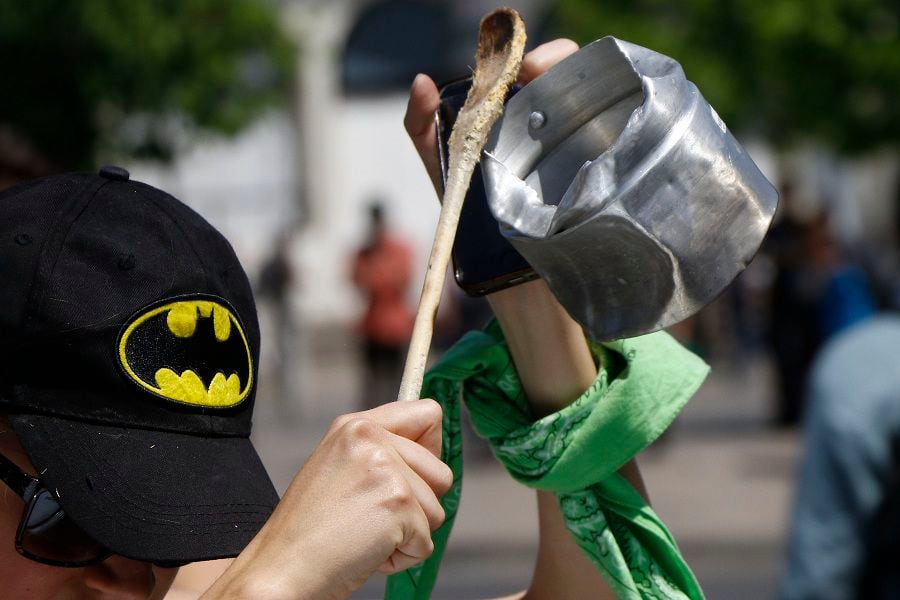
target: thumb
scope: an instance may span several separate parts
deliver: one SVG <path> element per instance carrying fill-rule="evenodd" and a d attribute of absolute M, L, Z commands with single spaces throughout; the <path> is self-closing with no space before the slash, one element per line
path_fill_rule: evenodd
<path fill-rule="evenodd" d="M 434 115 L 440 103 L 439 91 L 433 80 L 425 74 L 418 74 L 414 80 L 410 89 L 410 94 L 404 121 L 405 128 L 417 151 L 436 190 L 440 190 L 440 170 L 437 152 L 437 137 L 434 119 Z"/>

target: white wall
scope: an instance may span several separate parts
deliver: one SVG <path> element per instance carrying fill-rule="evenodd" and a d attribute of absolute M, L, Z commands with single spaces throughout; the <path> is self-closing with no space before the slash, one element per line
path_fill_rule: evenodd
<path fill-rule="evenodd" d="M 318 162 L 327 170 L 310 175 L 328 178 L 328 198 L 310 198 L 310 227 L 302 232 L 297 243 L 297 255 L 304 277 L 301 305 L 305 317 L 317 322 L 341 322 L 356 316 L 361 308 L 360 299 L 348 279 L 349 264 L 355 251 L 365 238 L 368 217 L 367 205 L 375 194 L 385 201 L 388 222 L 396 232 L 414 246 L 417 269 L 416 282 L 422 281 L 439 208 L 434 191 L 402 126 L 406 100 L 404 95 L 362 100 L 335 101 L 332 134 L 327 160 Z M 411 301 L 418 300 L 418 282 L 410 294 Z"/>
<path fill-rule="evenodd" d="M 197 140 L 189 150 L 178 157 L 171 166 L 138 162 L 126 165 L 134 180 L 142 181 L 169 192 L 199 212 L 229 239 L 247 271 L 253 276 L 272 249 L 281 230 L 296 217 L 298 184 L 296 168 L 297 139 L 295 126 L 285 113 L 272 113 L 265 116 L 235 138 L 210 136 Z"/>

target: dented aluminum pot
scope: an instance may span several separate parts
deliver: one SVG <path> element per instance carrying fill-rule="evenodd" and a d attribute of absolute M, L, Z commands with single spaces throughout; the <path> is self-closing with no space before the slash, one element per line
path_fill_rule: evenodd
<path fill-rule="evenodd" d="M 607 36 L 581 49 L 523 88 L 509 101 L 501 121 L 494 127 L 482 163 L 490 205 L 503 233 L 544 279 L 565 308 L 593 339 L 606 340 L 649 333 L 683 320 L 710 302 L 743 270 L 759 248 L 777 205 L 777 192 L 674 60 L 645 48 Z"/>

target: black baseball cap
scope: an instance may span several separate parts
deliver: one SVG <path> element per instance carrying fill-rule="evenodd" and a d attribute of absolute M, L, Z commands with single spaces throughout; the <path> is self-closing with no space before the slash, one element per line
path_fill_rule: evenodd
<path fill-rule="evenodd" d="M 74 522 L 111 552 L 135 559 L 159 562 L 186 562 L 236 556 L 267 520 L 279 498 L 249 439 L 258 372 L 259 330 L 249 281 L 228 241 L 199 215 L 167 193 L 130 179 L 127 170 L 105 166 L 98 174 L 82 173 L 59 175 L 28 182 L 0 192 L 0 413 L 6 413 L 41 477 Z"/>

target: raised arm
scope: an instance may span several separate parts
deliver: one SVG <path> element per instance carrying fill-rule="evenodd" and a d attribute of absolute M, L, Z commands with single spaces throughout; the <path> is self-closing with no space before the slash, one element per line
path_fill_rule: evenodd
<path fill-rule="evenodd" d="M 542 281 L 535 281 L 490 295 L 489 300 L 504 332 L 514 362 L 534 412 L 539 415 L 552 413 L 572 402 L 595 381 L 597 370 L 580 326 L 568 315 Z M 596 598 L 614 598 L 612 591 L 566 530 L 556 498 L 550 492 L 538 492 L 540 542 L 537 562 L 529 591 L 518 596 L 537 599 Z M 413 83 L 405 121 L 406 128 L 436 188 L 439 176 L 433 115 L 439 103 L 438 90 L 430 78 L 420 74 Z M 572 40 L 559 39 L 545 44 L 525 55 L 519 81 L 527 83 L 579 48 Z M 646 497 L 637 466 L 631 461 L 620 472 Z"/>
<path fill-rule="evenodd" d="M 489 298 L 490 304 L 502 327 L 513 359 L 532 408 L 538 416 L 554 412 L 566 406 L 590 386 L 596 377 L 597 371 L 580 327 L 564 310 L 543 281 L 538 280 L 492 294 Z M 612 591 L 566 529 L 556 496 L 550 492 L 538 491 L 539 527 L 539 550 L 532 581 L 524 597 L 536 600 L 540 599 L 615 598 Z M 646 497 L 637 464 L 632 460 L 620 472 Z"/>

